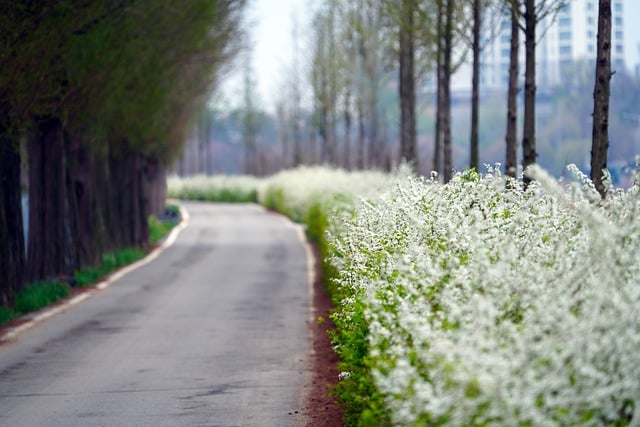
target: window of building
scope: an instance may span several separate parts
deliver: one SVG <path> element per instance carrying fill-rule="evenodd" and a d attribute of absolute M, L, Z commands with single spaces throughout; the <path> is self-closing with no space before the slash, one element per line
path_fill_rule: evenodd
<path fill-rule="evenodd" d="M 588 44 L 588 51 L 589 53 L 593 53 L 595 52 L 595 48 L 593 44 Z"/>
<path fill-rule="evenodd" d="M 558 22 L 561 27 L 566 27 L 571 25 L 571 18 L 566 16 L 564 16 L 559 18 Z"/>
<path fill-rule="evenodd" d="M 621 54 L 623 53 L 623 48 L 622 44 L 617 44 L 615 47 L 616 53 Z"/>
<path fill-rule="evenodd" d="M 620 26 L 623 24 L 623 20 L 621 16 L 619 16 L 615 18 L 615 25 Z"/>
<path fill-rule="evenodd" d="M 588 11 L 592 11 L 594 8 L 594 6 L 592 2 L 590 1 L 588 1 L 586 5 L 586 7 Z"/>
<path fill-rule="evenodd" d="M 559 40 L 562 41 L 566 41 L 571 40 L 571 32 L 569 31 L 561 31 L 557 34 L 559 34 Z"/>
<path fill-rule="evenodd" d="M 588 31 L 587 32 L 587 38 L 590 39 L 596 38 L 595 37 L 595 35 L 594 31 L 590 30 Z"/>
<path fill-rule="evenodd" d="M 572 52 L 572 49 L 570 45 L 561 45 L 559 48 L 559 52 L 561 56 L 570 56 Z"/>
<path fill-rule="evenodd" d="M 508 48 L 503 48 L 501 51 L 501 57 L 509 57 L 510 55 L 510 49 Z"/>
<path fill-rule="evenodd" d="M 620 13 L 621 13 L 623 8 L 622 7 L 622 2 L 616 2 L 614 5 L 614 11 Z"/>
<path fill-rule="evenodd" d="M 615 38 L 619 40 L 623 39 L 623 32 L 621 31 L 616 31 L 615 34 Z"/>
<path fill-rule="evenodd" d="M 588 25 L 593 26 L 594 24 L 594 18 L 592 16 L 588 16 L 587 19 L 587 21 Z"/>

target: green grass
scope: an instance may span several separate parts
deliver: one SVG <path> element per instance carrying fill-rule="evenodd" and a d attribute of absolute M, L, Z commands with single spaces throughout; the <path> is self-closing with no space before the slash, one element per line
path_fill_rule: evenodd
<path fill-rule="evenodd" d="M 124 266 L 135 262 L 141 259 L 146 255 L 147 251 L 139 248 L 131 248 L 103 255 L 101 264 L 93 267 L 85 267 L 78 270 L 74 275 L 77 286 L 88 286 L 92 284 L 106 276 L 110 273 Z"/>
<path fill-rule="evenodd" d="M 71 294 L 71 289 L 69 285 L 63 283 L 52 281 L 46 282 L 39 282 L 28 285 L 17 294 L 14 303 L 14 307 L 15 312 L 21 315 L 38 310 L 46 306 L 66 297 Z"/>
<path fill-rule="evenodd" d="M 4 307 L 0 307 L 0 325 L 8 322 L 15 319 L 18 315 L 11 309 L 9 309 Z"/>

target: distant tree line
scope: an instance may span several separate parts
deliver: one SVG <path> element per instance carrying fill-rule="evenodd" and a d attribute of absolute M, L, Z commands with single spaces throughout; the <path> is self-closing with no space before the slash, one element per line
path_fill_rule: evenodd
<path fill-rule="evenodd" d="M 481 52 L 494 37 L 500 22 L 509 21 L 511 30 L 509 84 L 505 94 L 507 98 L 504 159 L 506 174 L 516 177 L 519 164 L 523 170 L 537 162 L 538 154 L 536 139 L 536 46 L 550 21 L 569 4 L 570 0 L 326 0 L 317 7 L 312 26 L 313 30 L 308 78 L 311 95 L 311 115 L 306 125 L 311 129 L 307 138 L 299 138 L 300 132 L 288 132 L 300 126 L 300 114 L 290 115 L 286 111 L 298 111 L 299 96 L 283 90 L 278 116 L 283 133 L 299 135 L 293 138 L 285 137 L 294 152 L 304 153 L 289 163 L 327 163 L 349 168 L 389 168 L 401 161 L 408 161 L 420 172 L 436 171 L 447 183 L 453 170 L 451 76 L 463 61 L 471 56 L 472 74 L 471 118 L 467 167 L 479 169 L 479 92 Z M 607 167 L 609 85 L 611 77 L 611 0 L 599 0 L 599 16 L 596 75 L 591 81 L 593 95 L 592 175 L 596 187 L 604 196 L 603 171 Z M 434 80 L 436 89 L 432 154 L 430 164 L 421 164 L 417 146 L 416 130 L 421 118 L 417 108 L 418 90 L 429 79 Z M 523 88 L 522 135 L 520 140 L 521 160 L 517 161 L 519 112 L 517 99 Z M 395 86 L 397 105 L 389 118 L 388 90 Z M 398 145 L 384 141 L 390 126 L 397 126 Z M 524 70 L 519 69 L 520 48 L 524 48 Z M 290 87 L 298 87 L 299 75 L 292 74 Z M 519 87 L 520 74 L 524 74 L 524 88 Z M 524 174 L 525 185 L 529 178 Z"/>
<path fill-rule="evenodd" d="M 0 305 L 8 305 L 17 291 L 27 282 L 72 275 L 78 267 L 97 264 L 104 253 L 130 246 L 145 245 L 148 240 L 147 216 L 164 209 L 164 169 L 178 157 L 194 117 L 201 110 L 216 82 L 216 72 L 233 53 L 244 0 L 114 0 L 28 1 L 0 0 L 0 185 Z M 23 239 L 21 174 L 28 175 L 29 215 L 27 246 Z"/>

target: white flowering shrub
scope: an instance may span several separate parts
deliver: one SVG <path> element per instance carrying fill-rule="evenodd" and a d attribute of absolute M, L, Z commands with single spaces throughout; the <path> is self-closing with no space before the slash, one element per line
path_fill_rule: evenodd
<path fill-rule="evenodd" d="M 533 173 L 539 182 L 523 193 L 518 184 L 491 172 L 483 178 L 472 172 L 458 173 L 448 185 L 411 178 L 400 181 L 393 191 L 360 205 L 352 217 L 334 217 L 343 232 L 331 238 L 336 253 L 331 260 L 338 273 L 337 283 L 343 297 L 335 315 L 337 325 L 367 324 L 365 367 L 370 370 L 376 392 L 382 395 L 393 425 L 535 425 L 639 425 L 640 392 L 640 270 L 640 235 L 638 187 L 613 193 L 604 204 L 583 175 L 583 186 L 561 186 L 538 170 Z M 359 423 L 375 423 L 363 416 Z"/>
<path fill-rule="evenodd" d="M 358 204 L 361 198 L 373 197 L 393 185 L 396 179 L 401 176 L 406 176 L 410 173 L 408 168 L 404 166 L 391 175 L 377 171 L 358 171 L 350 172 L 323 166 L 302 166 L 294 169 L 283 171 L 267 179 L 258 196 L 259 202 L 268 208 L 276 210 L 290 217 L 295 221 L 304 223 L 311 238 L 315 240 L 323 240 L 326 229 L 328 215 L 343 211 L 348 211 Z"/>
<path fill-rule="evenodd" d="M 188 177 L 169 176 L 167 180 L 168 188 L 168 197 L 172 198 L 218 202 L 256 202 L 260 187 L 264 184 L 264 180 L 252 176 L 240 175 L 217 175 L 213 176 L 199 175 Z"/>

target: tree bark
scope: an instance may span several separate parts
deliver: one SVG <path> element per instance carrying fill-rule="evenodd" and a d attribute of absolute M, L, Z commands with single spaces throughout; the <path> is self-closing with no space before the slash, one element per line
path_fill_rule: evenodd
<path fill-rule="evenodd" d="M 517 9 L 516 0 L 512 0 L 510 4 L 511 24 L 510 56 L 507 107 L 507 124 L 505 141 L 506 143 L 506 163 L 505 167 L 507 175 L 513 178 L 516 178 L 517 168 L 517 103 L 518 81 L 518 70 L 519 66 L 518 62 L 519 40 L 519 13 Z"/>
<path fill-rule="evenodd" d="M 21 163 L 18 138 L 16 134 L 8 133 L 0 126 L 0 306 L 8 307 L 13 301 L 16 292 L 20 290 L 24 282 L 25 249 L 24 242 L 24 234 L 22 212 L 22 198 L 20 180 L 20 167 Z"/>
<path fill-rule="evenodd" d="M 414 56 L 414 4 L 413 0 L 402 0 L 402 19 L 399 30 L 399 90 L 401 117 L 400 161 L 411 162 L 415 170 L 418 170 L 416 151 L 415 93 Z"/>
<path fill-rule="evenodd" d="M 145 210 L 151 215 L 160 216 L 165 212 L 167 189 L 166 172 L 156 159 L 148 158 L 144 158 L 143 175 L 144 180 L 143 185 L 143 193 L 148 201 L 148 208 Z"/>
<path fill-rule="evenodd" d="M 141 155 L 132 151 L 124 150 L 118 155 L 111 155 L 109 162 L 109 168 L 110 182 L 115 190 L 112 194 L 111 203 L 111 209 L 114 214 L 112 223 L 108 227 L 109 231 L 118 229 L 121 233 L 116 249 L 122 249 L 128 247 L 139 247 L 147 244 L 149 235 L 147 220 L 149 204 L 145 198 L 143 187 L 143 160 Z"/>
<path fill-rule="evenodd" d="M 357 104 L 358 126 L 357 156 L 357 161 L 356 165 L 357 169 L 362 170 L 365 168 L 365 132 L 364 111 L 363 100 L 359 99 Z"/>
<path fill-rule="evenodd" d="M 437 0 L 437 28 L 436 32 L 437 36 L 436 59 L 436 112 L 435 125 L 434 146 L 433 169 L 438 175 L 442 174 L 441 154 L 442 148 L 442 114 L 444 109 L 442 100 L 443 74 L 443 53 L 444 47 L 443 42 L 444 24 L 443 26 L 444 16 L 444 9 L 443 0 Z"/>
<path fill-rule="evenodd" d="M 479 113 L 479 74 L 480 52 L 481 50 L 480 45 L 481 13 L 481 4 L 480 0 L 473 0 L 473 14 L 472 49 L 473 53 L 472 76 L 471 116 L 470 147 L 470 167 L 479 171 L 479 137 L 478 133 Z"/>
<path fill-rule="evenodd" d="M 443 124 L 443 143 L 444 171 L 443 175 L 445 184 L 451 180 L 453 170 L 452 153 L 451 116 L 451 107 L 450 84 L 452 68 L 451 63 L 453 35 L 453 11 L 455 4 L 455 0 L 448 0 L 446 8 L 443 66 Z"/>
<path fill-rule="evenodd" d="M 350 107 L 351 109 L 351 92 L 349 87 L 347 85 L 345 96 L 345 106 L 343 114 L 344 122 L 344 136 L 343 157 L 342 161 L 343 165 L 346 170 L 351 170 L 351 123 L 352 121 Z"/>
<path fill-rule="evenodd" d="M 603 180 L 603 172 L 607 167 L 607 156 L 609 144 L 608 130 L 609 124 L 609 108 L 611 69 L 611 0 L 599 0 L 598 18 L 597 55 L 595 70 L 593 122 L 592 131 L 591 170 L 591 179 L 603 199 L 606 195 L 606 189 Z"/>
<path fill-rule="evenodd" d="M 535 9 L 535 0 L 525 0 L 525 11 L 524 15 L 525 23 L 525 78 L 524 111 L 523 140 L 522 139 L 523 157 L 522 167 L 524 172 L 530 166 L 536 163 L 537 154 L 536 149 L 535 121 L 536 115 L 535 111 L 536 83 L 536 54 L 535 50 L 536 44 L 536 33 L 537 17 Z M 525 187 L 531 182 L 531 178 L 525 173 L 524 178 L 524 183 Z"/>
<path fill-rule="evenodd" d="M 28 248 L 26 270 L 26 280 L 32 281 L 72 275 L 77 267 L 74 240 L 72 235 L 69 202 L 67 192 L 68 188 L 65 161 L 65 146 L 62 122 L 56 117 L 47 117 L 37 120 L 28 142 L 29 168 L 29 215 Z"/>

